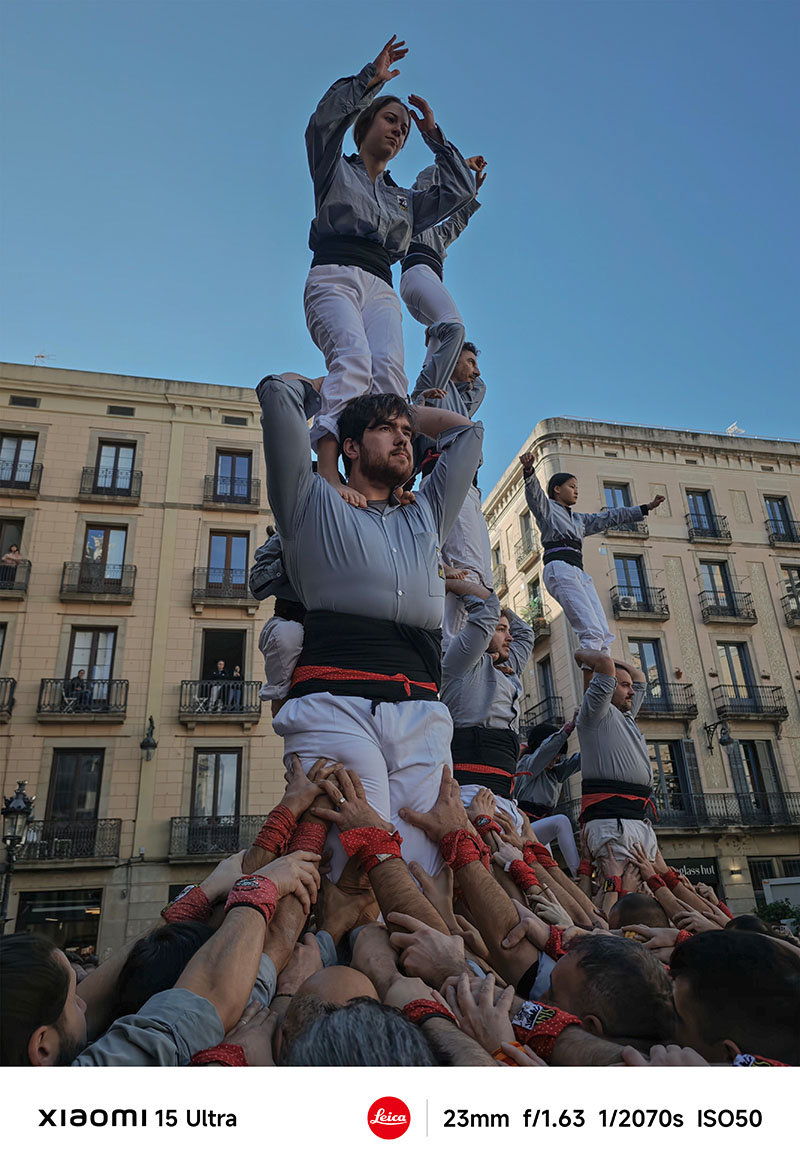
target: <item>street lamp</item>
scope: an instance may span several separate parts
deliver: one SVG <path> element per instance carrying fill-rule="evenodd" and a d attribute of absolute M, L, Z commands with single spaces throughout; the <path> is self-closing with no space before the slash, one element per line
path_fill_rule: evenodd
<path fill-rule="evenodd" d="M 157 748 L 158 744 L 155 738 L 155 725 L 153 717 L 150 715 L 148 723 L 146 734 L 140 744 L 140 748 L 145 754 L 145 760 L 149 762 L 152 759 L 153 753 Z"/>
<path fill-rule="evenodd" d="M 7 919 L 7 909 L 10 892 L 11 878 L 15 868 L 17 847 L 25 843 L 30 822 L 33 817 L 33 805 L 36 798 L 28 796 L 25 790 L 27 782 L 21 780 L 13 796 L 4 798 L 4 806 L 0 812 L 3 822 L 3 842 L 6 846 L 7 852 L 2 898 L 0 902 L 0 936 L 4 932 Z"/>
<path fill-rule="evenodd" d="M 715 733 L 719 730 L 719 743 L 721 747 L 730 747 L 734 742 L 730 734 L 729 728 L 726 721 L 722 720 L 711 724 L 705 724 L 703 729 L 706 733 L 708 750 L 713 754 Z"/>

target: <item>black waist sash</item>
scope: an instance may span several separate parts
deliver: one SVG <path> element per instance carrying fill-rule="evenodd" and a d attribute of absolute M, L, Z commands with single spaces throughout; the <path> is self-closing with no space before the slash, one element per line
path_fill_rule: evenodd
<path fill-rule="evenodd" d="M 451 745 L 454 775 L 461 785 L 479 784 L 488 788 L 498 795 L 509 798 L 511 794 L 512 780 L 518 763 L 519 741 L 517 733 L 510 729 L 490 728 L 479 726 L 455 728 Z M 488 772 L 484 774 L 476 771 L 459 771 L 459 763 L 474 765 L 482 765 L 508 773 L 508 778 Z"/>
<path fill-rule="evenodd" d="M 609 780 L 593 780 L 584 778 L 582 782 L 582 806 L 580 822 L 585 823 L 600 819 L 643 820 L 649 816 L 651 809 L 655 814 L 655 807 L 652 800 L 653 791 L 650 785 L 641 785 Z M 595 801 L 591 798 L 601 795 L 607 798 Z"/>
<path fill-rule="evenodd" d="M 443 279 L 443 260 L 433 248 L 420 243 L 412 243 L 411 248 L 401 263 L 401 269 L 403 273 L 415 266 L 422 265 L 427 266 L 433 270 L 442 281 Z"/>
<path fill-rule="evenodd" d="M 564 535 L 543 543 L 544 556 L 542 561 L 545 565 L 557 560 L 563 561 L 583 570 L 582 543 L 580 539 Z"/>
<path fill-rule="evenodd" d="M 327 693 L 367 698 L 379 702 L 393 702 L 422 699 L 436 701 L 441 683 L 441 630 L 427 630 L 387 620 L 326 611 L 309 611 L 304 621 L 304 643 L 289 696 L 293 698 L 314 693 Z M 332 667 L 337 670 L 381 675 L 375 679 L 304 677 L 304 673 L 313 674 L 315 667 Z M 426 688 L 415 686 L 415 682 L 424 683 Z"/>
<path fill-rule="evenodd" d="M 376 242 L 358 236 L 332 235 L 318 241 L 312 257 L 311 267 L 332 264 L 358 267 L 376 276 L 392 286 L 391 261 L 389 253 L 384 246 Z"/>

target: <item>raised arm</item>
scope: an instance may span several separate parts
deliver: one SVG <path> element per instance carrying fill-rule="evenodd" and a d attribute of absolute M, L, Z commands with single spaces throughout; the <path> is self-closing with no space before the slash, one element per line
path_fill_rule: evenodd
<path fill-rule="evenodd" d="M 577 722 L 578 729 L 595 725 L 607 715 L 616 686 L 616 679 L 614 661 L 608 656 L 600 651 L 578 650 L 574 656 L 579 665 L 590 667 L 593 671 L 593 676 L 584 696 L 579 712 Z"/>
<path fill-rule="evenodd" d="M 304 408 L 305 386 L 299 378 L 286 375 L 276 375 L 263 378 L 256 390 L 262 410 L 262 426 L 268 499 L 279 530 L 285 539 L 294 534 L 307 505 L 313 484 L 309 432 Z"/>
<path fill-rule="evenodd" d="M 463 348 L 465 337 L 465 327 L 459 322 L 441 322 L 429 328 L 427 336 L 431 340 L 438 340 L 438 345 L 434 352 L 427 356 L 416 382 L 411 398 L 413 405 L 424 407 L 430 400 L 430 408 L 435 408 L 435 398 L 429 398 L 430 391 L 435 390 L 445 392 Z"/>
<path fill-rule="evenodd" d="M 548 523 L 552 507 L 552 503 L 542 488 L 534 467 L 534 459 L 532 454 L 527 453 L 519 457 L 523 468 L 525 496 L 528 507 L 541 528 L 543 524 Z"/>
<path fill-rule="evenodd" d="M 589 535 L 604 531 L 612 527 L 618 527 L 641 521 L 652 510 L 658 507 L 664 500 L 665 496 L 657 495 L 650 503 L 628 507 L 610 508 L 598 513 L 581 513 L 576 517 L 582 520 L 585 534 Z"/>
<path fill-rule="evenodd" d="M 443 678 L 463 676 L 477 664 L 486 651 L 500 621 L 500 604 L 496 594 L 469 580 L 453 581 L 447 580 L 446 590 L 462 594 L 468 614 L 466 624 L 457 635 L 450 640 L 442 662 Z M 484 599 L 474 594 L 473 589 L 480 589 L 487 594 Z"/>
<path fill-rule="evenodd" d="M 528 661 L 532 652 L 534 644 L 534 633 L 532 628 L 508 607 L 504 611 L 509 621 L 512 643 L 509 653 L 509 662 L 515 673 L 520 675 Z"/>
<path fill-rule="evenodd" d="M 425 497 L 431 506 L 441 541 L 445 540 L 458 516 L 481 461 L 483 433 L 482 423 L 469 421 L 450 412 L 424 407 L 414 407 L 416 412 L 436 420 L 437 416 L 445 418 L 445 426 L 437 430 L 439 457 L 432 472 L 423 481 L 418 494 Z M 431 429 L 425 429 L 424 433 L 431 434 Z M 453 422 L 453 418 L 458 418 L 458 425 Z"/>
<path fill-rule="evenodd" d="M 411 206 L 413 221 L 413 234 L 416 235 L 437 223 L 473 199 L 476 191 L 475 178 L 472 171 L 456 147 L 446 140 L 436 122 L 429 104 L 417 95 L 410 95 L 409 104 L 422 112 L 418 114 L 411 110 L 411 116 L 421 133 L 427 145 L 434 151 L 438 181 L 420 190 L 411 190 Z"/>

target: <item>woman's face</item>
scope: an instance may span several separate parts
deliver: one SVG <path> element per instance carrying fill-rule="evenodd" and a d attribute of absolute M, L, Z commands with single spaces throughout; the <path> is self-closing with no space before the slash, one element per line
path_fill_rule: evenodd
<path fill-rule="evenodd" d="M 389 102 L 379 110 L 368 129 L 361 146 L 360 153 L 366 152 L 375 157 L 388 161 L 394 158 L 405 143 L 410 127 L 409 114 L 399 102 Z"/>
<path fill-rule="evenodd" d="M 13 553 L 18 553 L 19 549 L 18 545 L 14 544 L 12 544 L 9 548 L 8 552 Z"/>

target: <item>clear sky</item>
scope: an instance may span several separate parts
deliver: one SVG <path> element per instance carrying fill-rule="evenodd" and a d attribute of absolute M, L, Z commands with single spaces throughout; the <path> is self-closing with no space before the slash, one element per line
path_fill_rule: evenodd
<path fill-rule="evenodd" d="M 633 0 L 409 1 L 401 5 L 270 0 L 4 0 L 2 7 L 2 358 L 28 364 L 39 351 L 53 355 L 50 365 L 164 378 L 248 385 L 283 368 L 322 373 L 320 356 L 306 333 L 302 308 L 312 196 L 302 140 L 308 114 L 333 79 L 358 71 L 395 32 L 411 47 L 391 91 L 426 95 L 447 136 L 467 154 L 483 152 L 490 162 L 480 212 L 450 252 L 445 275 L 481 355 L 487 385 L 485 490 L 494 483 L 538 419 L 558 413 L 656 425 L 722 430 L 736 420 L 747 433 L 799 437 L 800 331 L 798 324 L 798 146 L 800 6 L 795 0 Z M 431 155 L 415 133 L 391 171 L 406 186 Z M 409 318 L 405 327 L 407 368 L 412 382 L 423 355 L 422 328 Z"/>

